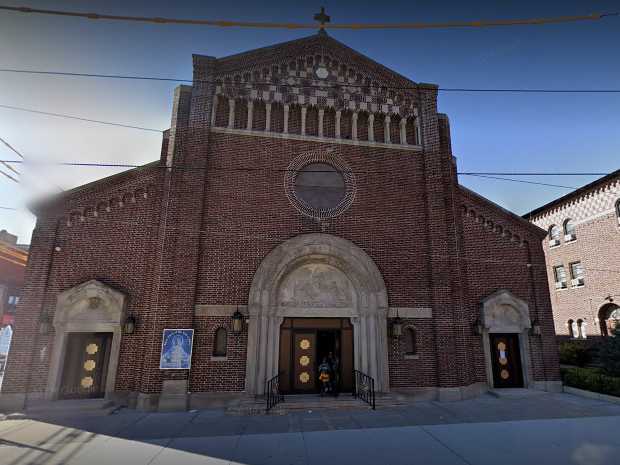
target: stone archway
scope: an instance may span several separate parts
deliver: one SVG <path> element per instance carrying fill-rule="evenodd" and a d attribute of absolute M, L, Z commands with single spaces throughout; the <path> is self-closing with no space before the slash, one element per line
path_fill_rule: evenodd
<path fill-rule="evenodd" d="M 520 359 L 524 387 L 532 387 L 534 383 L 530 353 L 529 332 L 531 325 L 528 304 L 524 301 L 519 299 L 507 290 L 499 290 L 482 300 L 482 306 L 483 346 L 488 383 L 489 387 L 494 387 L 490 335 L 495 334 L 514 334 L 518 336 Z"/>
<path fill-rule="evenodd" d="M 125 295 L 96 280 L 91 280 L 65 291 L 58 295 L 56 309 L 54 315 L 53 323 L 55 334 L 50 364 L 46 397 L 51 400 L 58 399 L 68 338 L 70 333 L 112 333 L 112 339 L 105 386 L 105 397 L 110 398 L 114 392 L 122 332 L 121 330 L 125 311 Z"/>
<path fill-rule="evenodd" d="M 600 331 L 602 336 L 608 336 L 613 335 L 613 332 L 618 325 L 620 321 L 620 307 L 614 303 L 609 303 L 602 306 L 599 311 L 598 319 L 600 327 Z"/>
<path fill-rule="evenodd" d="M 248 299 L 249 327 L 246 372 L 246 393 L 259 395 L 264 392 L 264 382 L 278 373 L 278 362 L 280 326 L 285 317 L 323 317 L 350 318 L 354 328 L 354 364 L 355 368 L 374 377 L 377 391 L 386 393 L 389 389 L 388 371 L 387 328 L 388 298 L 386 288 L 381 274 L 372 259 L 361 249 L 350 241 L 332 235 L 316 233 L 298 236 L 279 245 L 265 258 L 254 275 Z"/>

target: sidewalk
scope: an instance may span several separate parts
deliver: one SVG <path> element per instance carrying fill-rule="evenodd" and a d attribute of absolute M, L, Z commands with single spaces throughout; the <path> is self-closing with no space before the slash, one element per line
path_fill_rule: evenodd
<path fill-rule="evenodd" d="M 527 399 L 499 399 L 488 396 L 468 401 L 450 403 L 422 402 L 410 407 L 380 410 L 302 412 L 283 416 L 230 416 L 219 410 L 195 412 L 148 414 L 126 410 L 107 416 L 93 414 L 70 418 L 63 417 L 0 421 L 0 465 L 108 464 L 179 465 L 190 464 L 307 465 L 336 463 L 362 465 L 431 464 L 520 465 L 530 463 L 596 465 L 617 464 L 620 451 L 620 406 L 563 394 L 546 394 Z"/>

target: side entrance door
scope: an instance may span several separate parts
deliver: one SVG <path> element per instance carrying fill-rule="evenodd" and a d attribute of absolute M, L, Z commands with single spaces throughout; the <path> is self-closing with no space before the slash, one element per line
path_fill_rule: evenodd
<path fill-rule="evenodd" d="M 314 392 L 317 386 L 316 379 L 317 375 L 316 372 L 317 368 L 316 363 L 316 332 L 295 332 L 293 340 L 294 341 L 293 380 L 293 389 L 298 392 L 302 393 L 307 392 Z"/>
<path fill-rule="evenodd" d="M 520 353 L 519 348 L 519 338 L 518 334 L 502 334 L 492 333 L 489 334 L 494 387 L 497 388 L 514 388 L 523 387 L 523 378 Z"/>
<path fill-rule="evenodd" d="M 105 385 L 110 348 L 112 337 L 112 333 L 71 333 L 68 337 L 64 363 L 60 397 L 65 399 L 105 397 Z"/>

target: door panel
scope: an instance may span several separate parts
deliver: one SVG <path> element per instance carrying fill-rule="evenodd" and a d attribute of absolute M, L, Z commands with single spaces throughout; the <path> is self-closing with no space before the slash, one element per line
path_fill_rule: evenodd
<path fill-rule="evenodd" d="M 316 390 L 316 334 L 313 332 L 294 332 L 294 347 L 293 374 L 294 372 L 293 385 L 294 389 L 299 392 L 311 392 Z"/>
<path fill-rule="evenodd" d="M 345 392 L 350 392 L 353 388 L 353 329 L 350 325 L 348 328 L 344 328 L 341 332 L 341 346 L 340 350 L 341 370 L 341 385 L 340 389 Z"/>
<path fill-rule="evenodd" d="M 508 388 L 523 387 L 523 379 L 519 346 L 519 338 L 517 334 L 489 334 L 491 356 L 493 373 L 494 387 L 499 388 Z"/>
<path fill-rule="evenodd" d="M 112 335 L 108 333 L 71 333 L 68 337 L 60 394 L 61 398 L 90 398 L 103 397 L 105 393 L 105 385 L 109 355 L 109 351 Z"/>

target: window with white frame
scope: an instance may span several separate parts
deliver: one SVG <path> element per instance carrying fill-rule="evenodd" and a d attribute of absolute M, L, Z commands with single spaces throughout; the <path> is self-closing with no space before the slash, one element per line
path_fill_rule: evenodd
<path fill-rule="evenodd" d="M 573 330 L 573 326 L 574 320 L 570 319 L 567 322 L 567 326 L 569 334 L 569 337 L 574 338 L 575 336 L 575 334 Z"/>
<path fill-rule="evenodd" d="M 567 286 L 566 271 L 563 265 L 558 265 L 553 268 L 554 273 L 555 287 L 557 289 L 565 289 Z"/>
<path fill-rule="evenodd" d="M 559 226 L 555 225 L 553 225 L 549 227 L 549 246 L 551 247 L 558 246 L 560 243 L 560 238 L 561 232 Z"/>
<path fill-rule="evenodd" d="M 583 286 L 585 282 L 584 280 L 583 269 L 581 262 L 570 262 L 571 284 L 572 287 L 576 287 Z"/>
<path fill-rule="evenodd" d="M 570 242 L 575 240 L 576 238 L 575 226 L 571 218 L 565 220 L 564 225 L 564 241 L 566 242 Z"/>

